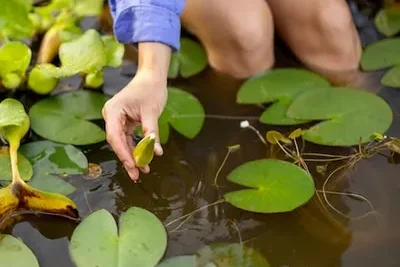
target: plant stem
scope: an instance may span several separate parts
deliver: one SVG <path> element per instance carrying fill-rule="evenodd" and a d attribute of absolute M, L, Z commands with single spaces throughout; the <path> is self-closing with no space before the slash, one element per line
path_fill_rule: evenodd
<path fill-rule="evenodd" d="M 12 183 L 13 185 L 19 183 L 24 183 L 20 176 L 20 175 L 18 167 L 18 156 L 17 152 L 19 148 L 20 144 L 20 141 L 10 139 L 10 144 L 9 151 L 11 160 L 12 178 Z"/>

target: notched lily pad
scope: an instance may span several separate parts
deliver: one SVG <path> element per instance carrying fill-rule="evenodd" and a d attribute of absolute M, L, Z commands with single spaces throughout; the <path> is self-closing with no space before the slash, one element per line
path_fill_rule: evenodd
<path fill-rule="evenodd" d="M 387 37 L 391 37 L 395 35 L 400 32 L 400 7 L 395 6 L 393 7 L 385 8 L 380 10 L 376 16 L 374 20 L 375 25 L 379 32 L 386 36 Z"/>
<path fill-rule="evenodd" d="M 400 65 L 400 38 L 393 38 L 389 39 L 385 39 L 374 43 L 368 46 L 365 50 L 362 56 L 361 63 L 362 69 L 366 71 L 373 71 L 382 69 L 393 66 Z"/>
<path fill-rule="evenodd" d="M 34 104 L 29 111 L 29 115 L 31 119 L 31 126 L 33 131 L 41 137 L 60 143 L 76 145 L 85 145 L 92 144 L 104 141 L 106 136 L 104 130 L 90 121 L 102 119 L 101 111 L 108 97 L 102 94 L 84 90 L 79 90 L 73 92 L 65 93 L 47 98 Z"/>
<path fill-rule="evenodd" d="M 113 217 L 107 210 L 99 210 L 93 213 L 83 220 L 75 230 L 72 236 L 70 246 L 70 251 L 72 258 L 77 266 L 84 267 L 109 267 L 113 266 L 126 267 L 132 267 L 155 266 L 161 259 L 165 251 L 167 244 L 167 237 L 165 228 L 155 215 L 146 210 L 136 207 L 132 207 L 120 217 L 119 230 Z"/>
<path fill-rule="evenodd" d="M 396 67 L 395 67 L 390 70 L 382 77 L 381 82 L 382 85 L 395 88 L 400 88 L 400 65 Z"/>
<path fill-rule="evenodd" d="M 35 256 L 29 247 L 26 246 L 21 240 L 10 235 L 0 235 L 0 258 L 3 266 L 14 267 L 39 267 L 39 264 Z"/>

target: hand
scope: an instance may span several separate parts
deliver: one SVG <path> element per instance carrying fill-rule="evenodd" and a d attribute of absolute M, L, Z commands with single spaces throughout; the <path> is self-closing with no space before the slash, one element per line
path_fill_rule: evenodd
<path fill-rule="evenodd" d="M 142 123 L 143 137 L 153 132 L 156 134 L 156 142 L 154 151 L 156 155 L 161 156 L 163 151 L 159 141 L 158 124 L 158 119 L 166 103 L 167 99 L 166 78 L 165 80 L 154 77 L 153 72 L 139 71 L 131 82 L 104 105 L 103 111 L 103 115 L 106 125 L 107 141 L 112 147 L 124 166 L 130 177 L 134 181 L 139 180 L 139 170 L 136 166 L 132 155 L 133 147 L 133 140 L 132 135 L 138 125 Z M 139 169 L 144 173 L 148 173 L 150 170 L 149 165 Z"/>

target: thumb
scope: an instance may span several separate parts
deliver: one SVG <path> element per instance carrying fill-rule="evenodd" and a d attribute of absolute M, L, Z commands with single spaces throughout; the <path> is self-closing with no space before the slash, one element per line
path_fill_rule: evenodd
<path fill-rule="evenodd" d="M 161 145 L 160 142 L 159 134 L 158 119 L 159 115 L 158 114 L 155 110 L 143 110 L 142 115 L 141 113 L 142 132 L 143 136 L 146 136 L 152 133 L 156 134 L 156 141 L 154 149 L 154 151 L 157 156 L 161 156 L 163 154 L 163 150 Z"/>

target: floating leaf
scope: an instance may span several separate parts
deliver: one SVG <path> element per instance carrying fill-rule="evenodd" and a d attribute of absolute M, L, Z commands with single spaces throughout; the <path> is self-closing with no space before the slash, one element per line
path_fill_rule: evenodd
<path fill-rule="evenodd" d="M 51 140 L 55 142 L 76 145 L 86 145 L 101 142 L 105 140 L 105 132 L 99 126 L 89 121 L 92 120 L 102 119 L 101 111 L 108 97 L 102 94 L 83 90 L 73 91 L 74 92 L 65 93 L 47 98 L 34 104 L 29 111 L 29 115 L 31 119 L 31 126 L 33 131 L 42 137 Z"/>
<path fill-rule="evenodd" d="M 171 78 L 176 78 L 179 74 L 185 78 L 198 74 L 206 68 L 208 64 L 207 55 L 205 50 L 202 45 L 197 42 L 187 38 L 180 38 L 180 44 L 181 46 L 179 51 L 171 56 L 170 67 L 168 77 Z"/>
<path fill-rule="evenodd" d="M 28 38 L 33 35 L 33 25 L 29 17 L 29 13 L 30 5 L 23 1 L 7 0 L 1 1 L 0 16 L 0 37 L 7 37 L 19 39 Z"/>
<path fill-rule="evenodd" d="M 10 235 L 0 235 L 0 253 L 1 265 L 9 267 L 39 267 L 39 264 L 34 254 L 21 240 Z"/>
<path fill-rule="evenodd" d="M 74 13 L 79 16 L 77 17 L 92 16 L 98 16 L 102 13 L 104 1 L 102 0 L 75 0 L 74 11 Z"/>
<path fill-rule="evenodd" d="M 368 46 L 365 50 L 362 56 L 361 63 L 363 70 L 369 71 L 373 71 L 382 69 L 400 64 L 400 38 L 393 38 L 391 39 L 385 39 L 374 43 Z"/>
<path fill-rule="evenodd" d="M 157 217 L 148 211 L 137 207 L 132 207 L 120 217 L 119 232 L 113 216 L 107 210 L 99 210 L 93 213 L 83 220 L 75 230 L 71 239 L 70 248 L 71 256 L 78 267 L 111 267 L 115 266 L 124 267 L 136 267 L 155 266 L 161 259 L 165 251 L 167 244 L 167 236 L 164 227 Z"/>
<path fill-rule="evenodd" d="M 59 51 L 59 57 L 62 64 L 60 68 L 51 68 L 47 66 L 42 66 L 43 70 L 48 72 L 52 76 L 56 78 L 60 78 L 69 76 L 80 73 L 91 73 L 99 71 L 107 64 L 107 57 L 104 44 L 100 35 L 97 31 L 90 29 L 85 32 L 82 36 L 72 41 L 61 44 Z"/>
<path fill-rule="evenodd" d="M 390 70 L 382 77 L 381 81 L 382 85 L 395 88 L 400 88 L 400 64 L 399 66 L 395 67 Z"/>
<path fill-rule="evenodd" d="M 203 125 L 205 117 L 205 112 L 200 102 L 191 94 L 178 88 L 168 87 L 168 100 L 163 112 L 159 119 L 159 124 L 160 138 L 162 143 L 166 143 L 168 141 L 169 133 L 169 124 L 178 132 L 184 136 L 191 139 L 195 137 L 200 131 Z"/>
<path fill-rule="evenodd" d="M 113 36 L 102 36 L 102 39 L 104 43 L 106 54 L 106 65 L 115 68 L 121 66 L 124 53 L 125 49 L 123 44 L 119 43 Z"/>
<path fill-rule="evenodd" d="M 275 69 L 264 74 L 248 80 L 243 84 L 239 90 L 237 97 L 237 102 L 241 104 L 259 104 L 272 103 L 260 117 L 260 121 L 267 124 L 278 125 L 293 125 L 308 122 L 305 120 L 295 120 L 286 116 L 287 110 L 294 98 L 306 90 L 316 90 L 321 88 L 325 88 L 330 86 L 329 82 L 320 76 L 304 69 L 286 68 L 281 69 Z"/>
<path fill-rule="evenodd" d="M 376 16 L 374 20 L 375 25 L 379 32 L 388 37 L 391 37 L 395 35 L 400 32 L 400 8 L 398 7 L 393 7 L 391 8 L 385 8 L 380 10 Z"/>
<path fill-rule="evenodd" d="M 12 179 L 11 166 L 11 162 L 9 153 L 9 149 L 6 147 L 4 147 L 0 149 L 0 180 L 4 180 L 11 181 Z M 32 175 L 33 175 L 33 171 L 31 163 L 25 157 L 19 153 L 18 156 L 18 168 L 20 172 L 21 178 L 26 181 L 31 179 Z"/>
<path fill-rule="evenodd" d="M 315 189 L 313 180 L 307 172 L 293 164 L 288 162 L 271 159 L 264 159 L 249 162 L 238 167 L 229 174 L 228 180 L 234 183 L 251 188 L 238 191 L 231 192 L 224 195 L 226 201 L 238 208 L 254 212 L 267 213 L 286 212 L 291 211 L 306 203 L 313 196 Z"/>
<path fill-rule="evenodd" d="M 88 173 L 88 161 L 84 154 L 76 148 L 70 145 L 59 144 L 49 141 L 39 141 L 26 144 L 21 147 L 20 152 L 29 159 L 33 166 L 34 175 L 29 185 L 30 185 L 38 189 L 66 195 L 73 193 L 77 189 L 73 186 L 65 181 L 61 177 L 69 175 L 84 174 Z"/>
<path fill-rule="evenodd" d="M 237 243 L 231 244 L 219 243 L 206 246 L 199 250 L 197 254 L 198 258 L 199 266 L 203 266 L 208 263 L 214 264 L 209 266 L 228 267 L 269 267 L 270 265 L 266 259 L 262 255 L 252 248 Z"/>
<path fill-rule="evenodd" d="M 362 142 L 369 141 L 370 136 L 375 132 L 384 133 L 390 126 L 392 122 L 393 116 L 392 112 L 388 104 L 381 98 L 374 94 L 356 89 L 346 88 L 329 88 L 322 90 L 305 92 L 296 98 L 288 110 L 288 116 L 296 119 L 321 120 L 323 121 L 303 132 L 303 138 L 308 141 L 322 145 L 339 146 L 348 146 L 357 145 L 361 140 Z"/>
<path fill-rule="evenodd" d="M 0 75 L 3 79 L 6 74 L 13 73 L 17 74 L 19 77 L 23 77 L 30 63 L 31 59 L 31 51 L 29 47 L 23 43 L 19 42 L 9 42 L 5 44 L 0 48 Z"/>
<path fill-rule="evenodd" d="M 196 267 L 196 256 L 194 255 L 185 255 L 183 256 L 179 256 L 171 258 L 168 259 L 161 263 L 162 264 L 157 265 L 157 267 Z"/>

